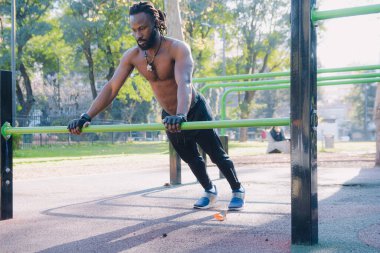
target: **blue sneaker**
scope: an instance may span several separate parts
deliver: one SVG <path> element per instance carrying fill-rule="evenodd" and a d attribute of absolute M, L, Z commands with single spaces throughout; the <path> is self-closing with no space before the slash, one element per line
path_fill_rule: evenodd
<path fill-rule="evenodd" d="M 242 185 L 240 188 L 241 189 L 235 190 L 232 192 L 232 198 L 229 204 L 228 209 L 228 210 L 233 211 L 242 210 L 244 206 L 245 202 L 245 190 Z"/>
<path fill-rule="evenodd" d="M 215 185 L 213 185 L 213 189 L 205 191 L 202 197 L 194 204 L 194 208 L 199 209 L 208 209 L 214 206 L 217 200 L 217 190 Z"/>

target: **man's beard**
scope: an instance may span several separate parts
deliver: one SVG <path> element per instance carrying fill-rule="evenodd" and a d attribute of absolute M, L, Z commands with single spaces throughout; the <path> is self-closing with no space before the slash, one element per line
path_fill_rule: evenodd
<path fill-rule="evenodd" d="M 148 50 L 146 49 L 152 48 L 155 42 L 155 39 L 157 34 L 157 30 L 155 29 L 153 29 L 151 34 L 149 38 L 147 39 L 149 40 L 144 41 L 145 43 L 145 45 L 143 46 L 138 43 L 137 43 L 139 47 L 143 50 Z"/>

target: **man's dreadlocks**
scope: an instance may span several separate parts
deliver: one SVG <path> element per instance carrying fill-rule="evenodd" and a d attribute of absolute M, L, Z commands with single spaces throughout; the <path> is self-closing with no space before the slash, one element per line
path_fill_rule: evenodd
<path fill-rule="evenodd" d="M 159 31 L 161 35 L 165 35 L 167 28 L 166 21 L 166 17 L 165 13 L 160 10 L 155 8 L 153 4 L 150 2 L 140 2 L 135 4 L 130 7 L 130 15 L 139 14 L 137 13 L 142 13 L 142 12 L 147 14 L 150 15 L 155 24 L 155 26 Z"/>

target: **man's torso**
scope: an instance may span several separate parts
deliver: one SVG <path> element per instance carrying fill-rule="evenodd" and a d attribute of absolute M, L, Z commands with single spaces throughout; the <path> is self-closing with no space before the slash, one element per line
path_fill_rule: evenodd
<path fill-rule="evenodd" d="M 166 37 L 163 40 L 160 48 L 152 63 L 153 54 L 147 52 L 148 56 L 148 62 L 152 65 L 153 69 L 151 72 L 147 68 L 147 60 L 145 57 L 144 50 L 137 47 L 133 49 L 133 56 L 132 63 L 139 73 L 147 79 L 151 85 L 153 91 L 158 101 L 165 111 L 166 111 L 172 115 L 176 114 L 177 104 L 177 89 L 178 87 L 176 82 L 174 73 L 176 44 L 180 42 Z"/>

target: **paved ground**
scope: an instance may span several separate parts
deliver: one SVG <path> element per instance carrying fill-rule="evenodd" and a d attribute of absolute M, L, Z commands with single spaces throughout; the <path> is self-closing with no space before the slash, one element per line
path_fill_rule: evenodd
<path fill-rule="evenodd" d="M 319 214 L 319 244 L 312 246 L 290 246 L 290 174 L 289 159 L 287 155 L 273 154 L 250 157 L 234 157 L 239 175 L 247 191 L 247 203 L 244 211 L 227 214 L 227 220 L 221 222 L 214 219 L 212 215 L 226 208 L 230 195 L 226 181 L 217 179 L 218 175 L 215 167 L 208 168 L 220 192 L 220 200 L 217 208 L 205 211 L 192 210 L 192 205 L 201 193 L 201 189 L 186 166 L 182 173 L 184 185 L 172 187 L 163 186 L 169 181 L 168 157 L 163 155 L 119 156 L 64 160 L 49 160 L 31 163 L 18 161 L 14 170 L 14 219 L 0 221 L 0 252 L 107 252 L 289 252 L 380 252 L 380 169 L 371 169 L 375 154 L 350 156 L 346 154 L 337 155 L 319 154 L 318 182 Z"/>

